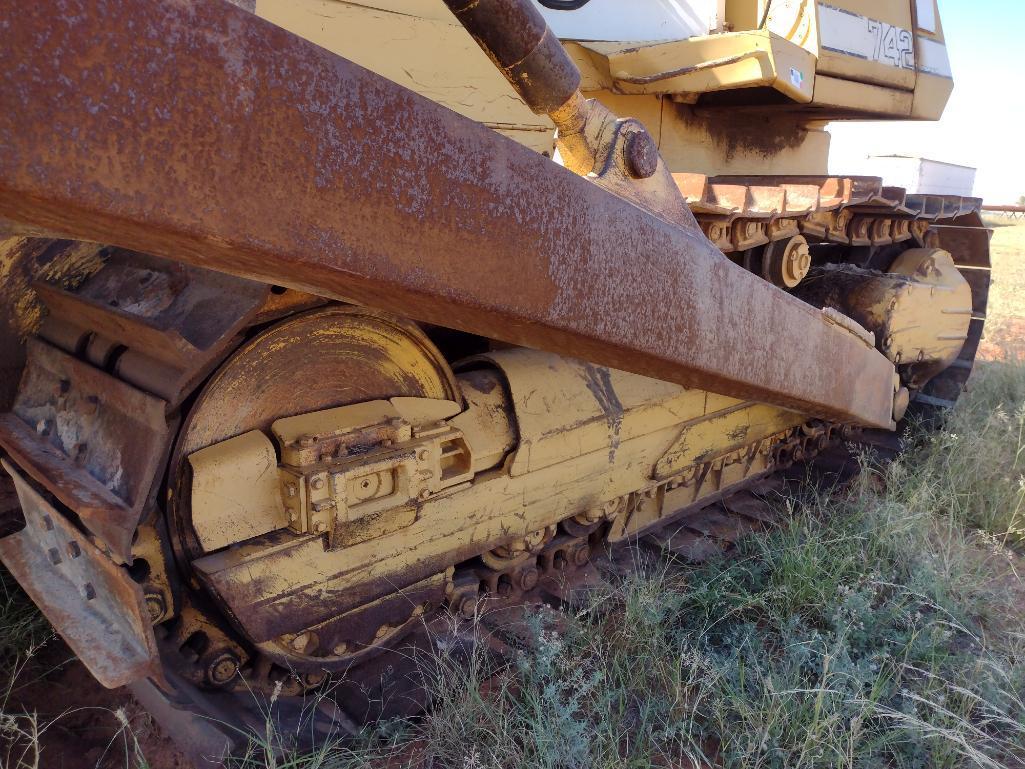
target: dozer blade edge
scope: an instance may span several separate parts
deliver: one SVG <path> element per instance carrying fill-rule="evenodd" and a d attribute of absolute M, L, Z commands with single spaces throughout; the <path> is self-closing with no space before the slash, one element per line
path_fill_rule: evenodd
<path fill-rule="evenodd" d="M 82 240 L 94 240 L 378 308 L 428 322 L 737 397 L 759 400 L 831 420 L 890 428 L 895 368 L 885 357 L 814 309 L 729 261 L 697 230 L 670 224 L 482 126 L 221 0 L 179 0 L 175 2 L 64 0 L 21 6 L 5 0 L 0 42 L 7 65 L 0 74 L 0 219 Z"/>

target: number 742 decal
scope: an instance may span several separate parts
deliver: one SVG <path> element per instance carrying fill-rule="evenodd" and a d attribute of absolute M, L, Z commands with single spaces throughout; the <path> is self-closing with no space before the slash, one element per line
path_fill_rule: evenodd
<path fill-rule="evenodd" d="M 909 69 L 915 69 L 914 50 L 914 43 L 912 33 L 908 30 L 870 18 L 866 19 L 869 33 L 874 36 L 875 43 L 874 60 L 900 68 Z"/>

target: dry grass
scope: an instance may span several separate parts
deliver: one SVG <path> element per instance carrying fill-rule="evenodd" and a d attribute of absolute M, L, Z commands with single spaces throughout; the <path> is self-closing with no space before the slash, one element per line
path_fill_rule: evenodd
<path fill-rule="evenodd" d="M 986 223 L 994 229 L 991 245 L 991 253 L 993 269 L 988 311 L 987 336 L 991 337 L 998 336 L 1007 326 L 1025 318 L 1025 221 L 1002 218 L 988 218 Z"/>

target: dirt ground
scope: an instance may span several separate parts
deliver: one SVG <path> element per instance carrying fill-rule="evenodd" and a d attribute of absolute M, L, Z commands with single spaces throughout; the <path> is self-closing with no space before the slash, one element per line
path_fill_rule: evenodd
<path fill-rule="evenodd" d="M 43 752 L 38 766 L 48 769 L 123 769 L 127 767 L 147 766 L 153 769 L 187 769 L 188 764 L 171 742 L 126 690 L 106 690 L 99 686 L 59 640 L 55 639 L 44 648 L 30 677 L 11 693 L 5 708 L 8 713 L 25 712 L 37 714 L 40 723 L 51 723 L 38 738 Z M 986 337 L 980 351 L 980 358 L 990 360 L 1025 359 L 1025 223 L 1011 223 L 996 219 L 988 223 L 995 228 L 992 242 L 993 274 Z M 0 750 L 0 767 L 5 753 Z M 137 759 L 144 756 L 144 764 Z"/>
<path fill-rule="evenodd" d="M 9 715 L 34 714 L 41 730 L 38 736 L 38 751 L 23 743 L 0 750 L 0 767 L 10 760 L 10 769 L 21 769 L 18 756 L 25 766 L 46 769 L 189 769 L 190 765 L 179 753 L 172 742 L 125 689 L 108 690 L 99 685 L 59 638 L 54 638 L 40 649 L 25 672 L 16 682 L 3 709 Z M 135 757 L 144 756 L 145 762 Z"/>

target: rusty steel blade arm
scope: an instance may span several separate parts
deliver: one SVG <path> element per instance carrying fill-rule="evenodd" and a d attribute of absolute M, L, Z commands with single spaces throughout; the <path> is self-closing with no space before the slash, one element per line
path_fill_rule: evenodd
<path fill-rule="evenodd" d="M 373 306 L 421 320 L 743 398 L 757 399 L 834 420 L 890 426 L 893 367 L 885 358 L 799 301 L 728 261 L 697 231 L 671 225 L 499 135 L 221 0 L 64 0 L 27 4 L 2 0 L 0 94 L 0 218 Z"/>

